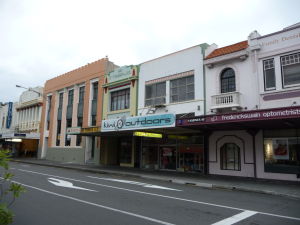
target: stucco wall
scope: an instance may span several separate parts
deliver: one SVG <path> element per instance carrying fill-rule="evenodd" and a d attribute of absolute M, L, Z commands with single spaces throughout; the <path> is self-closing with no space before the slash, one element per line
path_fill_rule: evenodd
<path fill-rule="evenodd" d="M 46 155 L 46 159 L 49 160 L 63 162 L 71 162 L 73 163 L 84 164 L 84 149 L 80 147 L 76 147 L 70 148 L 71 147 L 66 148 L 62 147 L 51 147 L 53 148 L 48 148 Z"/>

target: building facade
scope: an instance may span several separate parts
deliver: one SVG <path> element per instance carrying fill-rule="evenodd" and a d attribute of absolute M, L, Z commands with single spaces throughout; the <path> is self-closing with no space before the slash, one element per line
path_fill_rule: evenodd
<path fill-rule="evenodd" d="M 299 59 L 300 43 L 300 26 L 296 25 L 268 35 L 262 36 L 255 31 L 249 35 L 248 40 L 221 48 L 211 48 L 207 50 L 206 57 L 204 61 L 206 73 L 206 86 L 207 116 L 191 118 L 176 121 L 178 126 L 191 127 L 204 130 L 209 135 L 208 142 L 208 170 L 210 174 L 288 180 L 299 181 L 300 173 L 300 138 L 299 134 L 300 120 L 300 108 L 299 104 L 300 94 L 300 63 Z"/>
<path fill-rule="evenodd" d="M 42 113 L 41 132 L 41 141 L 39 157 L 50 160 L 66 162 L 87 163 L 92 163 L 99 164 L 100 160 L 100 137 L 96 137 L 95 133 L 99 132 L 102 118 L 102 87 L 104 79 L 104 75 L 117 67 L 106 58 L 99 60 L 49 80 L 45 84 L 44 90 L 45 102 Z"/>

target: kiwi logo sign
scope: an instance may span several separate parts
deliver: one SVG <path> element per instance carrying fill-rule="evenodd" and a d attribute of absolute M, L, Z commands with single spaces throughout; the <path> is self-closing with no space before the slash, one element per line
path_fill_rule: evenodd
<path fill-rule="evenodd" d="M 175 115 L 173 114 L 161 114 L 157 115 L 144 116 L 130 117 L 117 119 L 105 120 L 102 121 L 101 131 L 104 132 L 110 131 L 127 130 L 147 129 L 152 128 L 173 127 L 175 127 Z"/>

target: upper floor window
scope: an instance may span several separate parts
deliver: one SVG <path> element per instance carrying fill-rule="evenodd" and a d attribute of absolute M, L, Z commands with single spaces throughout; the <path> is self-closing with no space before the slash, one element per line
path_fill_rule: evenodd
<path fill-rule="evenodd" d="M 146 86 L 145 101 L 145 106 L 157 105 L 166 103 L 166 82 L 160 82 L 162 83 L 157 83 L 149 85 Z"/>
<path fill-rule="evenodd" d="M 111 111 L 113 111 L 127 109 L 130 107 L 130 88 L 129 88 L 121 90 L 112 92 L 111 93 Z"/>
<path fill-rule="evenodd" d="M 84 101 L 85 86 L 81 86 L 79 89 L 79 103 L 83 103 Z"/>
<path fill-rule="evenodd" d="M 183 101 L 192 100 L 194 99 L 194 75 L 186 77 L 185 77 L 173 80 L 170 81 L 170 101 L 171 103 L 175 102 L 179 102 Z"/>
<path fill-rule="evenodd" d="M 65 93 L 59 93 L 59 107 L 57 107 L 61 109 L 63 105 L 63 94 Z"/>
<path fill-rule="evenodd" d="M 282 55 L 281 60 L 282 71 L 283 81 L 283 86 L 286 87 L 298 85 L 300 85 L 300 52 L 289 55 L 283 56 Z"/>
<path fill-rule="evenodd" d="M 91 85 L 93 85 L 92 89 L 93 87 L 93 98 L 91 99 L 96 100 L 97 100 L 98 94 L 98 82 L 95 82 Z"/>
<path fill-rule="evenodd" d="M 68 95 L 68 105 L 72 105 L 73 103 L 74 94 L 74 90 L 72 89 L 73 90 L 69 90 Z"/>
<path fill-rule="evenodd" d="M 275 76 L 275 70 L 274 63 L 274 59 L 270 59 L 263 61 L 264 77 L 265 90 L 271 90 L 276 89 Z"/>
<path fill-rule="evenodd" d="M 235 73 L 233 69 L 229 68 L 223 70 L 221 74 L 221 93 L 233 92 L 236 91 L 235 78 Z"/>

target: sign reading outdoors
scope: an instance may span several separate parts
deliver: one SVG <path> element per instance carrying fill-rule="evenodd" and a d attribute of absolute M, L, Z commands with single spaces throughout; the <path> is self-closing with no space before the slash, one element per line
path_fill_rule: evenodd
<path fill-rule="evenodd" d="M 173 114 L 157 114 L 159 115 L 138 116 L 134 117 L 122 118 L 118 119 L 104 120 L 102 121 L 101 130 L 103 132 L 123 130 L 131 130 L 155 128 L 170 127 L 175 127 L 175 115 Z"/>

